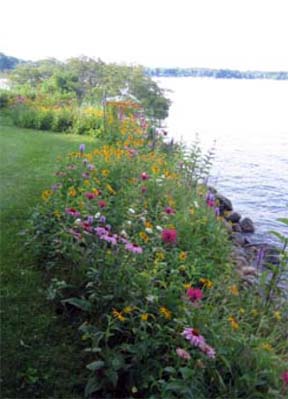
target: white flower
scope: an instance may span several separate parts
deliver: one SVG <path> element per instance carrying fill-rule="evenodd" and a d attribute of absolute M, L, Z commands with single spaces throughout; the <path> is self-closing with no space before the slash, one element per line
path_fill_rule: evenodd
<path fill-rule="evenodd" d="M 141 218 L 140 216 L 140 220 L 144 223 L 145 223 L 146 219 L 143 215 Z"/>
<path fill-rule="evenodd" d="M 74 223 L 74 224 L 79 225 L 81 223 L 81 219 L 79 218 L 77 218 Z"/>
<path fill-rule="evenodd" d="M 152 295 L 148 295 L 146 298 L 147 301 L 152 303 L 156 301 L 155 300 L 157 301 L 158 297 L 157 299 L 157 296 Z"/>
<path fill-rule="evenodd" d="M 161 226 L 157 225 L 156 228 L 159 232 L 162 232 L 163 228 Z"/>
<path fill-rule="evenodd" d="M 127 222 L 126 222 L 128 226 L 131 226 L 132 224 L 132 222 L 128 220 Z"/>
<path fill-rule="evenodd" d="M 135 214 L 136 213 L 134 209 L 133 208 L 129 208 L 128 211 L 128 213 L 133 214 Z"/>
<path fill-rule="evenodd" d="M 95 215 L 95 219 L 99 219 L 101 215 L 100 211 L 99 213 L 98 211 Z"/>
<path fill-rule="evenodd" d="M 148 234 L 152 234 L 153 232 L 152 228 L 145 228 L 145 230 Z"/>
<path fill-rule="evenodd" d="M 125 230 L 121 230 L 120 235 L 124 237 L 124 238 L 128 238 L 128 235 L 126 231 Z"/>
<path fill-rule="evenodd" d="M 199 208 L 199 205 L 197 201 L 193 201 L 193 203 L 195 207 L 195 208 Z"/>

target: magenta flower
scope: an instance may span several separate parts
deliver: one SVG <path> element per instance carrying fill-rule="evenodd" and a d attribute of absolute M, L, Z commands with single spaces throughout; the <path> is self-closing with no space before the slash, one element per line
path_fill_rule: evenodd
<path fill-rule="evenodd" d="M 135 244 L 131 243 L 127 243 L 125 246 L 125 250 L 126 249 L 131 252 L 134 253 L 140 254 L 143 253 L 143 249 L 139 246 L 138 246 Z"/>
<path fill-rule="evenodd" d="M 203 292 L 198 288 L 188 288 L 187 292 L 186 292 L 188 297 L 191 302 L 196 302 L 202 299 L 203 297 Z"/>
<path fill-rule="evenodd" d="M 190 354 L 185 350 L 181 348 L 177 348 L 176 351 L 177 355 L 181 358 L 186 360 L 190 360 L 191 358 Z"/>
<path fill-rule="evenodd" d="M 161 237 L 162 237 L 162 241 L 167 244 L 175 244 L 177 240 L 177 231 L 174 229 L 163 229 Z"/>
<path fill-rule="evenodd" d="M 98 201 L 98 204 L 100 208 L 105 208 L 107 205 L 106 201 L 102 200 Z"/>
<path fill-rule="evenodd" d="M 175 214 L 176 212 L 173 208 L 169 207 L 165 207 L 165 210 L 166 214 Z"/>
<path fill-rule="evenodd" d="M 147 192 L 147 187 L 143 186 L 142 188 L 141 186 L 141 192 L 143 193 Z"/>
<path fill-rule="evenodd" d="M 287 385 L 288 385 L 288 370 L 284 371 L 281 375 L 281 378 L 284 384 Z"/>
<path fill-rule="evenodd" d="M 95 193 L 91 192 L 87 192 L 84 194 L 87 199 L 90 200 L 95 199 L 97 195 Z"/>
<path fill-rule="evenodd" d="M 141 175 L 141 179 L 143 180 L 147 180 L 151 177 L 145 172 L 144 171 Z"/>
<path fill-rule="evenodd" d="M 201 335 L 199 333 L 197 329 L 189 328 L 185 328 L 183 332 L 182 331 L 182 336 L 187 340 L 193 345 L 197 347 L 204 346 L 206 343 L 204 337 Z"/>
<path fill-rule="evenodd" d="M 117 240 L 116 236 L 108 234 L 104 235 L 103 235 L 99 238 L 106 241 L 107 242 L 112 243 L 110 244 L 115 245 L 117 244 Z"/>
<path fill-rule="evenodd" d="M 80 212 L 78 211 L 74 208 L 67 208 L 65 209 L 65 213 L 66 213 L 70 215 L 75 217 L 79 217 L 80 216 Z"/>
<path fill-rule="evenodd" d="M 107 235 L 108 231 L 107 232 L 106 228 L 102 227 L 96 227 L 94 230 L 97 236 L 101 238 L 103 235 Z"/>

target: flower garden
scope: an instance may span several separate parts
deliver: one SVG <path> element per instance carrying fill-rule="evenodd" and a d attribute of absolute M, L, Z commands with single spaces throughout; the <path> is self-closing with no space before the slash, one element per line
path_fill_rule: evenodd
<path fill-rule="evenodd" d="M 86 365 L 81 372 L 87 381 L 82 393 L 88 398 L 200 398 L 284 398 L 287 393 L 287 311 L 284 302 L 264 300 L 265 282 L 254 288 L 245 284 L 238 278 L 230 255 L 231 245 L 218 207 L 205 183 L 211 163 L 211 154 L 202 154 L 197 142 L 189 151 L 179 144 L 172 146 L 164 142 L 165 132 L 151 135 L 150 127 L 139 105 L 112 103 L 107 109 L 104 121 L 101 114 L 101 139 L 92 151 L 87 152 L 84 143 L 72 153 L 59 155 L 55 184 L 43 191 L 39 204 L 34 210 L 26 230 L 26 248 L 36 257 L 47 282 L 46 294 L 61 318 L 65 316 L 78 332 L 80 355 Z M 84 114 L 93 116 L 96 111 L 85 109 Z"/>

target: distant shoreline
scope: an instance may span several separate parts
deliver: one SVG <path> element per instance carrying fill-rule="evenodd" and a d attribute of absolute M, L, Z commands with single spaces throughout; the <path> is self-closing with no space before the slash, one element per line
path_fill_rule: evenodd
<path fill-rule="evenodd" d="M 244 71 L 225 69 L 219 69 L 197 68 L 145 68 L 145 72 L 148 76 L 153 77 L 197 77 L 195 78 L 203 77 L 207 77 L 217 79 L 248 79 L 250 80 L 259 79 L 288 80 L 288 72 L 282 71 L 275 72 L 263 71 Z"/>

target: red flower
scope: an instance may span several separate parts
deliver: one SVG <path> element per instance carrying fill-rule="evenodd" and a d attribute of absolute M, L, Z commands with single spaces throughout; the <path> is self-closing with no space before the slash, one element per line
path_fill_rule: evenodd
<path fill-rule="evenodd" d="M 175 244 L 177 239 L 177 231 L 174 229 L 163 229 L 162 234 L 162 239 L 164 243 L 169 244 Z"/>
<path fill-rule="evenodd" d="M 99 207 L 101 208 L 105 208 L 107 205 L 106 201 L 102 200 L 101 199 L 98 203 Z"/>
<path fill-rule="evenodd" d="M 281 376 L 281 378 L 284 384 L 287 385 L 288 385 L 288 370 L 286 371 L 284 371 Z"/>
<path fill-rule="evenodd" d="M 141 179 L 143 180 L 147 180 L 151 177 L 145 172 L 144 171 L 141 175 Z"/>
<path fill-rule="evenodd" d="M 91 192 L 86 192 L 85 195 L 86 198 L 90 200 L 94 199 L 95 197 L 96 199 L 96 194 Z"/>
<path fill-rule="evenodd" d="M 203 294 L 201 290 L 202 289 L 196 288 L 189 288 L 186 293 L 189 298 L 191 302 L 196 302 L 202 299 L 203 298 Z"/>

